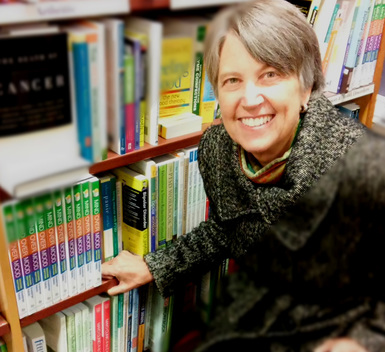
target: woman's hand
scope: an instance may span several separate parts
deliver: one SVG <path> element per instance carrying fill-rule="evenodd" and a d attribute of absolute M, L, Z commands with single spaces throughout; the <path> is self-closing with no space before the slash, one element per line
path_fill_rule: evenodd
<path fill-rule="evenodd" d="M 110 295 L 115 295 L 126 292 L 146 284 L 150 282 L 154 279 L 148 268 L 148 267 L 144 260 L 141 256 L 134 255 L 127 251 L 122 251 L 120 254 L 111 260 L 102 264 L 102 277 L 105 279 L 109 279 L 116 277 L 120 284 L 111 288 L 106 292 Z"/>
<path fill-rule="evenodd" d="M 368 352 L 368 351 L 352 339 L 348 338 L 337 338 L 335 339 L 331 339 L 326 341 L 320 346 L 316 348 L 314 352 Z"/>

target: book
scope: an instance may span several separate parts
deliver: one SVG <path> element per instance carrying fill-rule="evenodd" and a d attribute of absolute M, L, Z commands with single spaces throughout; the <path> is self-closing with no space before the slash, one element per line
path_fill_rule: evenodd
<path fill-rule="evenodd" d="M 74 323 L 75 331 L 74 329 L 76 351 L 84 352 L 84 345 L 83 328 L 83 324 L 82 313 L 81 309 L 76 306 L 72 306 L 68 308 L 68 309 L 72 311 L 74 315 Z"/>
<path fill-rule="evenodd" d="M 101 295 L 102 307 L 102 321 L 103 325 L 102 330 L 102 344 L 103 348 L 102 351 L 109 352 L 111 351 L 111 302 L 110 297 L 106 296 L 108 295 L 103 295 L 102 297 Z"/>
<path fill-rule="evenodd" d="M 202 117 L 189 112 L 178 115 L 175 115 L 171 117 L 163 118 L 159 118 L 159 135 L 163 138 L 168 139 L 173 138 L 192 133 L 201 131 L 202 127 Z"/>
<path fill-rule="evenodd" d="M 68 254 L 69 264 L 69 295 L 72 296 L 78 293 L 78 274 L 76 242 L 75 220 L 74 213 L 74 207 L 73 198 L 72 187 L 67 187 L 64 191 L 63 199 L 65 215 L 65 228 L 67 236 L 68 242 L 67 250 Z"/>
<path fill-rule="evenodd" d="M 28 351 L 33 352 L 47 352 L 45 335 L 43 330 L 38 322 L 35 322 L 23 328 L 22 329 L 23 333 L 25 334 L 28 348 Z"/>
<path fill-rule="evenodd" d="M 93 177 L 90 181 L 91 209 L 91 224 L 93 256 L 93 286 L 98 287 L 102 282 L 101 268 L 102 250 L 102 226 L 100 190 L 100 184 L 99 179 Z"/>
<path fill-rule="evenodd" d="M 342 68 L 340 81 L 339 88 L 339 93 L 345 93 L 348 91 L 351 78 L 356 62 L 358 52 L 361 39 L 365 24 L 365 15 L 368 10 L 368 6 L 370 6 L 370 0 L 359 0 L 356 5 L 355 12 L 353 19 L 350 37 L 351 39 L 346 51 L 346 59 Z"/>
<path fill-rule="evenodd" d="M 161 92 L 159 113 L 159 117 L 162 118 L 180 114 L 191 111 L 192 89 L 192 72 L 194 65 L 192 54 L 192 38 L 184 36 L 170 36 L 163 38 L 162 43 L 161 75 L 160 79 L 161 85 Z"/>
<path fill-rule="evenodd" d="M 0 352 L 7 352 L 7 348 L 6 344 L 2 338 L 0 338 Z"/>
<path fill-rule="evenodd" d="M 360 106 L 357 104 L 353 102 L 349 103 L 346 103 L 337 105 L 336 107 L 344 114 L 354 119 L 359 120 L 359 118 Z"/>
<path fill-rule="evenodd" d="M 127 250 L 135 254 L 143 256 L 148 253 L 149 244 L 148 225 L 148 179 L 144 176 L 126 167 L 122 167 L 114 170 L 113 171 L 116 176 L 122 183 L 122 198 L 123 218 L 122 229 L 123 249 Z"/>
<path fill-rule="evenodd" d="M 61 311 L 65 316 L 66 321 L 67 341 L 67 348 L 68 352 L 77 352 L 76 345 L 75 318 L 75 314 L 73 310 L 69 308 L 68 308 Z"/>
<path fill-rule="evenodd" d="M 13 280 L 14 287 L 18 309 L 20 319 L 28 315 L 28 305 L 23 279 L 23 271 L 20 252 L 18 243 L 18 239 L 16 230 L 15 215 L 13 209 L 13 202 L 10 201 L 1 205 L 2 210 L 1 215 L 3 219 L 2 224 L 3 222 L 4 229 L 6 236 L 8 248 L 8 254 Z"/>
<path fill-rule="evenodd" d="M 75 308 L 79 310 L 81 314 L 81 322 L 80 333 L 82 336 L 82 341 L 83 351 L 86 352 L 91 352 L 92 346 L 92 342 L 91 344 L 92 338 L 92 331 L 90 321 L 91 316 L 90 313 L 88 306 L 83 303 L 79 303 L 70 308 Z M 76 319 L 76 312 L 75 314 L 75 321 Z"/>
<path fill-rule="evenodd" d="M 63 313 L 58 312 L 40 320 L 39 323 L 43 329 L 46 340 L 47 346 L 48 351 L 57 352 L 67 352 L 67 338 L 66 317 Z"/>
<path fill-rule="evenodd" d="M 209 82 L 207 74 L 203 65 L 203 72 L 201 89 L 200 100 L 199 112 L 199 116 L 202 116 L 202 123 L 210 123 L 214 120 L 216 116 L 216 112 L 217 102 L 215 95 L 214 90 L 210 82 Z"/>
<path fill-rule="evenodd" d="M 111 260 L 114 256 L 114 219 L 112 207 L 112 189 L 116 181 L 114 176 L 110 175 L 107 175 L 99 177 L 100 182 L 101 194 L 101 204 L 103 224 L 102 249 L 103 261 L 107 261 Z"/>
<path fill-rule="evenodd" d="M 72 104 L 68 54 L 67 33 L 46 33 L 38 35 L 0 37 L 0 44 L 2 48 L 0 70 L 0 126 L 0 162 L 3 166 L 0 171 L 0 182 L 3 189 L 13 196 L 20 197 L 25 197 L 46 189 L 48 186 L 53 188 L 72 183 L 88 169 L 89 163 L 80 156 L 79 145 L 77 135 L 76 118 L 70 109 Z M 32 58 L 26 61 L 21 58 Z M 21 148 L 28 144 L 28 148 Z M 47 149 L 47 145 L 53 146 Z"/>
<path fill-rule="evenodd" d="M 59 270 L 60 274 L 59 278 L 60 280 L 60 296 L 62 300 L 67 298 L 69 295 L 69 271 L 68 244 L 68 238 L 66 234 L 65 220 L 64 199 L 64 190 L 55 190 L 53 193 L 54 215 L 56 238 L 57 246 L 58 250 Z"/>
<path fill-rule="evenodd" d="M 102 344 L 102 331 L 103 327 L 102 314 L 102 301 L 100 296 L 94 296 L 82 302 L 87 306 L 89 310 L 90 318 L 91 336 L 92 346 L 92 352 L 104 352 Z"/>
<path fill-rule="evenodd" d="M 97 104 L 94 108 L 97 109 L 97 116 L 99 117 L 95 122 L 93 118 L 93 124 L 97 123 L 95 130 L 99 130 L 100 150 L 100 155 L 94 154 L 94 162 L 107 159 L 108 144 L 107 131 L 107 109 L 106 73 L 105 69 L 106 65 L 106 59 L 105 55 L 106 51 L 105 42 L 105 25 L 100 21 L 96 21 L 84 20 L 79 23 L 83 26 L 91 28 L 95 30 L 97 34 Z M 92 79 L 95 77 L 91 75 Z"/>
<path fill-rule="evenodd" d="M 148 184 L 148 203 L 149 207 L 148 216 L 149 242 L 149 252 L 153 252 L 156 248 L 157 226 L 157 168 L 154 161 L 149 159 L 147 159 L 135 163 L 130 165 L 129 168 L 147 177 L 149 181 Z"/>
<path fill-rule="evenodd" d="M 130 16 L 125 22 L 125 29 L 135 32 L 140 32 L 146 34 L 148 39 L 148 45 L 145 64 L 146 66 L 146 109 L 144 133 L 144 141 L 152 145 L 158 145 L 158 127 L 159 105 L 159 91 L 160 73 L 161 69 L 160 65 L 162 36 L 163 28 L 161 23 L 156 21 Z"/>
<path fill-rule="evenodd" d="M 122 20 L 116 19 L 107 19 L 103 21 L 106 29 L 106 52 L 109 52 L 106 56 L 107 94 L 108 127 L 109 145 L 111 150 L 120 155 L 126 154 L 126 134 L 125 113 L 124 94 L 123 90 L 124 84 L 124 24 Z"/>

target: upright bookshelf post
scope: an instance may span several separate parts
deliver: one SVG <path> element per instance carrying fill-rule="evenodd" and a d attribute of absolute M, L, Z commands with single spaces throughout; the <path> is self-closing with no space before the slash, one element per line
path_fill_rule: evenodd
<path fill-rule="evenodd" d="M 22 339 L 22 335 L 19 317 L 12 276 L 7 250 L 6 237 L 3 228 L 2 218 L 0 215 L 0 310 L 10 326 L 10 332 L 4 335 L 3 338 L 7 345 L 8 352 L 18 352 L 24 350 Z"/>

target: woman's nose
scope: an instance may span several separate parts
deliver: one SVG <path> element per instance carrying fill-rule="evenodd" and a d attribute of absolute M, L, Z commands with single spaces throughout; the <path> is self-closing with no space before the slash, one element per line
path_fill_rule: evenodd
<path fill-rule="evenodd" d="M 264 99 L 262 95 L 261 96 L 261 91 L 260 87 L 256 86 L 254 82 L 249 81 L 246 85 L 243 98 L 242 101 L 244 107 L 254 107 L 259 105 L 263 103 Z"/>

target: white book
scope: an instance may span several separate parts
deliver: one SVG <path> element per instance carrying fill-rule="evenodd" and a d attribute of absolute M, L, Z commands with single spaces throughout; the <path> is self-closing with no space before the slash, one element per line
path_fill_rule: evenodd
<path fill-rule="evenodd" d="M 81 312 L 82 316 L 82 328 L 83 342 L 83 346 L 84 352 L 91 352 L 92 350 L 92 335 L 91 320 L 91 316 L 89 308 L 86 304 L 82 303 L 77 303 L 74 307 L 78 308 Z"/>
<path fill-rule="evenodd" d="M 125 141 L 125 112 L 124 95 L 122 91 L 124 84 L 124 25 L 123 21 L 116 19 L 107 19 L 103 21 L 106 29 L 106 74 L 107 98 L 108 134 L 110 142 L 109 148 L 119 155 L 122 155 L 126 153 Z"/>
<path fill-rule="evenodd" d="M 41 327 L 38 322 L 29 325 L 23 328 L 22 330 L 26 337 L 28 349 L 29 352 L 47 352 L 46 341 L 43 329 Z"/>
<path fill-rule="evenodd" d="M 70 310 L 74 313 L 75 331 L 76 351 L 79 352 L 84 352 L 84 346 L 83 325 L 83 321 L 82 310 L 76 306 L 74 306 L 67 308 Z"/>
<path fill-rule="evenodd" d="M 159 105 L 159 92 L 161 62 L 161 49 L 163 33 L 162 23 L 146 19 L 130 16 L 125 22 L 125 28 L 131 31 L 145 33 L 149 39 L 147 54 L 146 58 L 147 70 L 146 94 L 147 100 L 146 105 L 145 128 L 144 138 L 146 142 L 152 145 L 158 145 L 158 127 Z"/>
<path fill-rule="evenodd" d="M 50 349 L 55 352 L 67 352 L 67 339 L 66 316 L 61 312 L 57 312 L 50 316 L 42 319 L 39 322 L 44 332 L 47 344 Z"/>
<path fill-rule="evenodd" d="M 167 139 L 173 138 L 192 133 L 201 131 L 202 127 L 202 117 L 198 115 L 191 113 L 184 113 L 173 117 L 163 118 L 159 118 L 159 135 L 164 138 Z"/>
<path fill-rule="evenodd" d="M 103 327 L 102 316 L 102 300 L 100 296 L 94 296 L 82 302 L 89 308 L 90 320 L 91 340 L 94 352 L 97 351 L 102 351 L 102 331 Z"/>
<path fill-rule="evenodd" d="M 74 311 L 69 308 L 60 311 L 65 315 L 66 319 L 67 340 L 67 348 L 68 352 L 77 352 L 76 343 L 76 334 L 75 329 L 76 331 L 75 320 L 75 315 Z"/>

